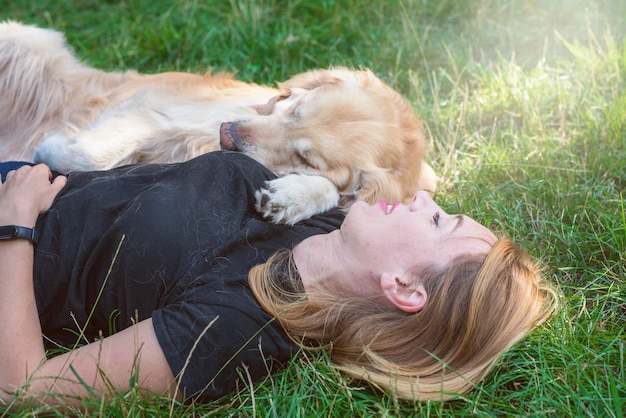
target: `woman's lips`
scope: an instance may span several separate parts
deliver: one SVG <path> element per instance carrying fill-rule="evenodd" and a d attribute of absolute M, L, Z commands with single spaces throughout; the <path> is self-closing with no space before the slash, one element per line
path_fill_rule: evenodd
<path fill-rule="evenodd" d="M 396 202 L 392 205 L 391 205 L 385 200 L 381 200 L 380 202 L 379 200 L 379 205 L 382 211 L 387 215 L 392 213 L 395 208 L 399 206 L 401 204 L 400 202 Z"/>
<path fill-rule="evenodd" d="M 396 202 L 391 206 L 390 206 L 388 210 L 388 214 L 390 214 L 402 203 L 400 202 Z"/>

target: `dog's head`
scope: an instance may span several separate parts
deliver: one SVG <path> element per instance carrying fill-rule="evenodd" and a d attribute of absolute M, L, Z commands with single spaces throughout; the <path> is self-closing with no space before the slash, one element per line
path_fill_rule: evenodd
<path fill-rule="evenodd" d="M 283 93 L 264 104 L 256 107 L 257 115 L 245 119 L 222 124 L 220 135 L 222 148 L 241 151 L 251 156 L 279 174 L 296 173 L 324 176 L 333 182 L 344 197 L 341 203 L 346 204 L 354 200 L 362 200 L 373 203 L 381 199 L 392 201 L 407 201 L 418 188 L 425 147 L 420 121 L 408 102 L 369 71 L 358 71 L 339 68 L 335 69 L 310 71 L 296 76 L 279 85 Z"/>

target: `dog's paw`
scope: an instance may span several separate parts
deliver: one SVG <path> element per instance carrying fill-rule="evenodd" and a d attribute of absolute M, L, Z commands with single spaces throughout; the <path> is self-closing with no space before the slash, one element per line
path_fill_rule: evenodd
<path fill-rule="evenodd" d="M 264 187 L 255 192 L 256 210 L 272 223 L 292 225 L 302 220 L 336 207 L 339 201 L 339 194 L 334 184 L 324 177 L 292 174 L 266 182 Z"/>

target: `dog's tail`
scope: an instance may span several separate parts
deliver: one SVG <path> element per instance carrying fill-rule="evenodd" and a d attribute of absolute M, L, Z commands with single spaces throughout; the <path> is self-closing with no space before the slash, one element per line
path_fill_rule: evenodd
<path fill-rule="evenodd" d="M 43 29 L 10 21 L 0 22 L 0 161 L 11 159 L 30 159 L 35 146 L 46 135 L 59 128 L 61 121 L 69 122 L 71 113 L 88 104 L 84 102 L 88 97 L 106 91 L 108 85 L 119 83 L 125 75 L 120 73 L 107 73 L 87 66 L 79 62 L 68 47 L 62 34 L 53 30 Z"/>

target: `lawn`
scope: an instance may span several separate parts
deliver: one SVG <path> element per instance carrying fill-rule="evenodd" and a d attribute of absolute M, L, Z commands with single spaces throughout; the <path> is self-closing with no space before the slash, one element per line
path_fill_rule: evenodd
<path fill-rule="evenodd" d="M 623 0 L 428 0 L 379 1 L 351 0 L 246 0 L 110 1 L 5 0 L 0 10 L 0 20 L 11 19 L 60 29 L 83 61 L 107 70 L 137 69 L 145 73 L 172 70 L 202 72 L 208 70 L 234 72 L 240 79 L 271 84 L 304 70 L 335 65 L 369 68 L 403 94 L 422 116 L 432 144 L 428 159 L 442 179 L 436 200 L 449 212 L 463 212 L 515 238 L 545 265 L 545 274 L 560 287 L 560 307 L 552 319 L 504 355 L 491 375 L 472 392 L 446 404 L 405 402 L 350 381 L 332 370 L 323 356 L 294 361 L 285 371 L 214 404 L 182 405 L 167 399 L 140 400 L 133 392 L 118 395 L 110 405 L 91 401 L 94 416 L 335 416 L 561 416 L 622 417 L 626 412 L 626 6 Z M 56 409 L 39 406 L 35 411 L 4 411 L 22 417 Z"/>

